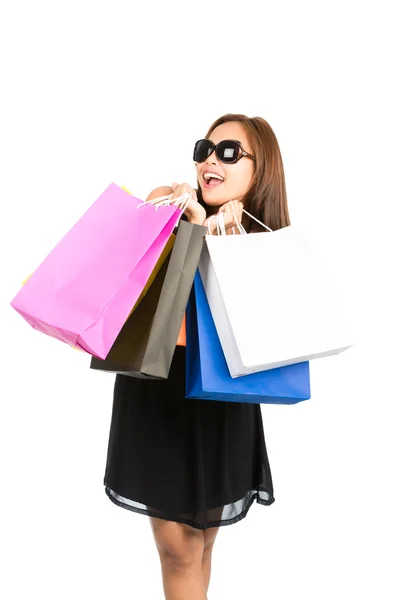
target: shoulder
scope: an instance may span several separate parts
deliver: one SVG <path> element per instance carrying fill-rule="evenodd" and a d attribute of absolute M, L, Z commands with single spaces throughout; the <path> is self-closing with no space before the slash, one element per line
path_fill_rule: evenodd
<path fill-rule="evenodd" d="M 146 201 L 152 200 L 162 196 L 170 195 L 173 191 L 172 187 L 170 186 L 160 186 L 151 191 L 149 195 L 147 196 Z"/>

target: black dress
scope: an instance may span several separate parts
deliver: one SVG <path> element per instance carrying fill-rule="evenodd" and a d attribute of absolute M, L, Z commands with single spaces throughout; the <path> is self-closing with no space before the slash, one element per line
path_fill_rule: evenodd
<path fill-rule="evenodd" d="M 138 379 L 123 375 L 116 375 L 104 484 L 106 493 L 112 502 L 124 508 L 146 515 L 187 524 L 195 528 L 204 530 L 211 527 L 233 524 L 244 518 L 255 499 L 261 505 L 271 505 L 274 501 L 273 485 L 265 442 L 260 404 L 253 404 L 195 399 L 185 399 L 185 347 L 177 346 L 168 380 Z"/>

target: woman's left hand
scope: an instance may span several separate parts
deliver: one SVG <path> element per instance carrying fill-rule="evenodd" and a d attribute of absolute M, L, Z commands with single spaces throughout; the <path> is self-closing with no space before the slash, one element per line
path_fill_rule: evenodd
<path fill-rule="evenodd" d="M 218 212 L 224 214 L 224 223 L 227 233 L 232 233 L 230 229 L 235 228 L 237 233 L 239 233 L 237 229 L 237 223 L 241 224 L 243 215 L 243 203 L 237 200 L 233 200 L 228 202 L 221 206 Z"/>

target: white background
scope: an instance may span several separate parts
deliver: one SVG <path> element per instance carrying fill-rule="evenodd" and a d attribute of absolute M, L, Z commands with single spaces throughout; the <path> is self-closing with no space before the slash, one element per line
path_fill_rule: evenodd
<path fill-rule="evenodd" d="M 399 599 L 399 476 L 398 407 L 400 403 L 399 364 L 399 223 L 399 161 L 398 24 L 394 17 L 395 2 L 278 2 L 158 3 L 14 1 L 3 2 L 0 15 L 1 97 L 1 396 L 1 533 L 3 554 L 0 593 L 6 599 L 162 598 L 161 572 L 148 518 L 113 505 L 104 493 L 103 481 L 112 403 L 113 375 L 90 371 L 88 357 L 33 330 L 9 305 L 20 285 L 111 181 L 127 186 L 137 197 L 145 197 L 153 188 L 176 181 L 196 184 L 191 149 L 215 118 L 232 111 L 266 118 L 276 133 L 284 161 L 291 223 L 304 223 L 325 234 L 343 271 L 347 300 L 353 312 L 356 346 L 342 355 L 312 363 L 312 400 L 293 406 L 263 405 L 264 428 L 277 501 L 269 508 L 254 504 L 244 521 L 220 529 L 214 552 L 210 599 L 272 598 L 276 600 L 380 598 Z"/>

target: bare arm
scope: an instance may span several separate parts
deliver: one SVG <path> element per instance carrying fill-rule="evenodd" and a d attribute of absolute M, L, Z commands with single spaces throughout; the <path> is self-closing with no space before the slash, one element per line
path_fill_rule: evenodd
<path fill-rule="evenodd" d="M 187 205 L 186 209 L 184 213 L 190 223 L 202 225 L 206 218 L 206 213 L 204 208 L 198 203 L 196 191 L 187 184 L 186 183 L 180 184 L 173 184 L 173 187 L 167 186 L 161 186 L 153 190 L 146 199 L 146 201 L 152 200 L 158 197 L 172 194 L 172 201 L 181 195 L 188 192 L 191 194 L 191 198 Z"/>
<path fill-rule="evenodd" d="M 169 195 L 173 193 L 172 187 L 168 186 L 161 186 L 157 188 L 156 188 L 150 193 L 146 199 L 146 201 L 152 200 L 162 196 Z"/>

